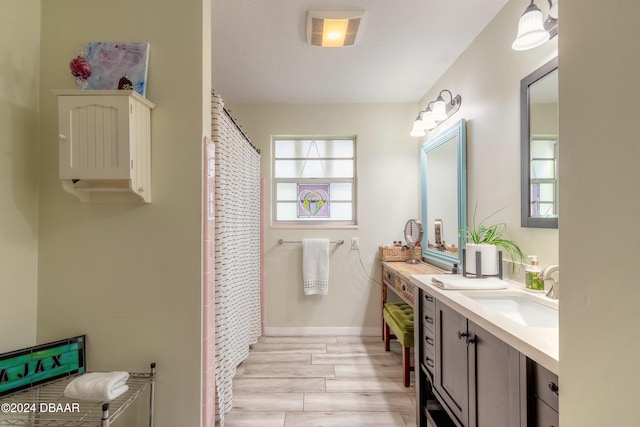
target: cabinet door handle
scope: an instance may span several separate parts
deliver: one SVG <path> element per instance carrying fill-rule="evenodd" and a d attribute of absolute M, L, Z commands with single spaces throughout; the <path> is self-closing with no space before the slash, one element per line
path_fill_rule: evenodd
<path fill-rule="evenodd" d="M 556 398 L 560 397 L 559 396 L 559 388 L 555 383 L 551 382 L 549 384 L 548 382 L 548 387 Z"/>
<path fill-rule="evenodd" d="M 457 335 L 460 340 L 464 339 L 467 345 L 472 344 L 474 344 L 476 341 L 475 337 L 470 336 L 467 332 L 463 332 L 459 331 L 458 330 Z"/>

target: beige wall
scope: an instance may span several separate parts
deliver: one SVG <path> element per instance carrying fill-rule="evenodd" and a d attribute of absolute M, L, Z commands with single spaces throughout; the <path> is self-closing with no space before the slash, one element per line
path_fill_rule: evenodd
<path fill-rule="evenodd" d="M 350 104 L 345 105 L 234 105 L 230 108 L 249 135 L 262 150 L 262 175 L 266 181 L 267 194 L 265 200 L 270 201 L 269 181 L 271 168 L 270 157 L 270 135 L 357 135 L 357 167 L 358 227 L 350 229 L 290 228 L 267 228 L 265 262 L 266 284 L 266 320 L 267 332 L 285 333 L 290 332 L 322 333 L 331 328 L 342 333 L 365 334 L 379 333 L 380 321 L 380 286 L 368 278 L 367 273 L 381 280 L 377 252 L 378 245 L 403 238 L 404 225 L 407 219 L 416 218 L 419 212 L 418 186 L 419 166 L 418 147 L 408 133 L 416 113 L 416 104 L 391 104 L 369 105 Z M 277 245 L 277 239 L 294 240 L 314 237 L 346 240 L 343 246 L 332 246 L 329 292 L 329 296 L 304 296 L 302 289 L 301 256 L 301 244 Z M 357 252 L 349 250 L 351 237 L 359 237 L 361 255 L 366 271 L 361 268 Z M 270 222 L 270 204 L 262 209 Z"/>
<path fill-rule="evenodd" d="M 558 110 L 558 103 L 544 103 L 542 104 L 533 104 L 530 106 L 531 116 L 535 116 L 535 120 L 530 125 L 530 135 L 536 135 L 543 136 L 558 135 L 558 123 L 559 119 Z"/>
<path fill-rule="evenodd" d="M 40 0 L 4 0 L 0 17 L 0 267 L 0 293 L 4 302 L 0 314 L 0 353 L 34 345 L 36 337 L 37 269 L 37 198 L 38 154 L 37 145 L 39 56 L 40 46 Z"/>
<path fill-rule="evenodd" d="M 40 93 L 39 266 L 37 340 L 43 342 L 79 334 L 87 334 L 89 370 L 147 371 L 149 362 L 158 362 L 155 426 L 159 427 L 198 426 L 201 418 L 201 179 L 202 137 L 207 124 L 210 76 L 204 77 L 210 59 L 203 51 L 203 6 L 210 0 L 162 1 L 155 0 L 95 2 L 75 0 L 42 1 L 42 43 Z M 52 89 L 73 89 L 73 79 L 67 66 L 77 47 L 89 41 L 124 41 L 147 41 L 151 44 L 147 98 L 157 105 L 152 114 L 152 156 L 153 204 L 84 204 L 62 190 L 58 177 L 57 100 Z M 128 420 L 120 425 L 146 425 L 144 419 Z"/>
<path fill-rule="evenodd" d="M 538 255 L 541 266 L 558 263 L 558 230 L 520 228 L 520 80 L 557 55 L 557 38 L 536 49 L 520 52 L 512 50 L 511 45 L 516 35 L 518 19 L 526 6 L 522 1 L 512 0 L 499 13 L 422 99 L 420 105 L 424 108 L 428 102 L 435 99 L 441 90 L 446 89 L 462 96 L 462 105 L 459 111 L 444 124 L 420 140 L 428 140 L 439 133 L 458 118 L 467 118 L 467 148 L 468 222 L 471 223 L 475 204 L 478 203 L 477 222 L 496 210 L 505 208 L 491 219 L 506 224 L 505 236 L 518 242 L 524 253 Z"/>
<path fill-rule="evenodd" d="M 638 214 L 640 207 L 638 195 L 640 146 L 637 135 L 640 63 L 638 44 L 640 33 L 636 18 L 640 13 L 640 4 L 632 0 L 620 0 L 613 9 L 608 1 L 561 0 L 561 37 L 559 46 L 560 128 L 560 207 L 560 255 L 563 268 L 560 307 L 560 397 L 560 424 L 566 426 L 638 426 L 637 386 L 640 382 L 638 363 L 640 347 L 636 334 L 640 323 L 640 289 L 636 279 L 640 275 Z M 604 240 L 612 245 L 600 245 Z"/>

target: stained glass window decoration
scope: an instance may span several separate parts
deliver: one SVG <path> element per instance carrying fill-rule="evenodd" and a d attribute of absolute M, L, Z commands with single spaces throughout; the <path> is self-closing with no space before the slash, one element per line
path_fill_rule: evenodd
<path fill-rule="evenodd" d="M 297 214 L 298 218 L 306 218 L 310 217 L 323 218 L 330 218 L 330 184 L 326 183 L 324 184 L 297 184 L 297 193 L 298 209 Z"/>

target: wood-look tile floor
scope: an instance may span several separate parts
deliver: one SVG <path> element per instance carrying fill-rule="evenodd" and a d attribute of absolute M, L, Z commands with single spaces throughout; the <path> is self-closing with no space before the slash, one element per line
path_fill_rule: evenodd
<path fill-rule="evenodd" d="M 380 337 L 314 337 L 261 337 L 258 343 L 252 346 L 249 357 L 239 366 L 233 384 L 233 409 L 225 417 L 225 427 L 317 427 L 368 426 L 408 427 L 415 426 L 415 391 L 412 371 L 411 387 L 404 387 L 402 383 L 402 370 L 401 347 L 397 341 L 391 341 L 391 352 L 384 352 L 384 344 Z"/>

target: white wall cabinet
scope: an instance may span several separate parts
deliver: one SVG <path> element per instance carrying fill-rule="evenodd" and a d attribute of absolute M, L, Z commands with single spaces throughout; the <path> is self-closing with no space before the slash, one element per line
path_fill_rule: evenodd
<path fill-rule="evenodd" d="M 58 97 L 59 133 L 59 173 L 63 188 L 84 202 L 151 202 L 151 163 L 150 112 L 155 105 L 134 91 L 114 90 L 69 90 L 54 92 Z"/>

